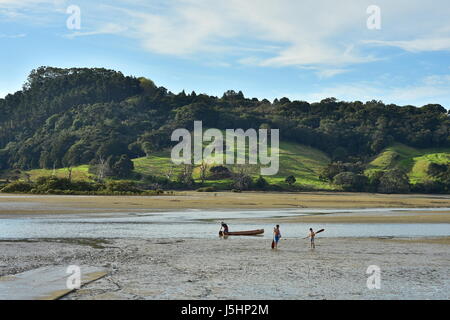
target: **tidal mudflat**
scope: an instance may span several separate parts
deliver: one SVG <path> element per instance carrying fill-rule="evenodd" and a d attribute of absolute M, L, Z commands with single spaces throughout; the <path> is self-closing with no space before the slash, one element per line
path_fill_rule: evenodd
<path fill-rule="evenodd" d="M 219 209 L 260 209 L 325 208 L 339 209 L 362 208 L 450 208 L 450 195 L 390 195 L 359 193 L 342 193 L 320 192 L 294 193 L 248 192 L 243 193 L 223 192 L 210 193 L 190 192 L 175 192 L 177 193 L 160 196 L 86 196 L 16 195 L 0 194 L 0 215 L 27 214 L 77 213 L 82 212 L 88 213 L 109 212 L 132 212 L 138 210 L 150 210 Z"/>
<path fill-rule="evenodd" d="M 295 239 L 282 240 L 278 251 L 270 250 L 270 239 L 231 238 L 225 239 L 105 239 L 96 241 L 83 239 L 52 239 L 9 241 L 0 241 L 0 277 L 46 266 L 88 265 L 104 268 L 109 274 L 64 297 L 63 299 L 390 299 L 450 299 L 450 238 L 427 239 L 331 238 L 316 239 L 316 250 L 309 249 L 307 240 Z M 378 265 L 381 271 L 381 289 L 369 290 L 366 283 L 369 276 L 366 272 L 369 265 Z"/>
<path fill-rule="evenodd" d="M 202 194 L 192 192 L 156 197 L 100 197 L 0 195 L 0 278 L 44 267 L 63 268 L 71 265 L 90 266 L 104 270 L 107 275 L 67 295 L 62 299 L 448 299 L 450 291 L 450 196 L 435 196 L 308 193 L 296 194 L 252 193 L 235 194 L 231 193 Z M 222 240 L 217 236 L 218 222 L 225 219 L 233 229 L 265 227 L 267 233 L 262 237 L 231 237 Z M 367 286 L 367 268 L 373 265 L 380 267 L 381 289 L 370 290 Z M 310 250 L 308 240 L 301 239 L 309 227 L 325 227 L 326 231 L 317 238 L 315 250 Z M 283 236 L 279 250 L 271 250 L 271 227 L 280 222 Z"/>

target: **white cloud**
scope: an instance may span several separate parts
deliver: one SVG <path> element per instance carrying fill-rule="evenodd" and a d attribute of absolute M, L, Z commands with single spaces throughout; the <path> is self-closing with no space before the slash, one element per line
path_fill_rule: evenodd
<path fill-rule="evenodd" d="M 310 42 L 308 43 L 300 43 L 290 47 L 282 51 L 275 57 L 263 60 L 260 64 L 262 66 L 288 66 L 295 65 L 299 66 L 306 65 L 328 65 L 335 66 L 350 65 L 354 64 L 372 62 L 377 60 L 377 58 L 370 56 L 364 56 L 353 52 L 353 45 L 346 48 L 339 48 L 335 46 L 319 43 Z"/>
<path fill-rule="evenodd" d="M 231 51 L 234 47 L 229 43 L 225 43 L 223 39 L 232 39 L 239 36 L 238 25 L 234 26 L 227 15 L 227 11 L 217 9 L 221 6 L 220 1 L 216 3 L 201 1 L 172 1 L 170 8 L 160 14 L 138 11 L 131 9 L 126 9 L 122 11 L 130 17 L 130 31 L 129 35 L 139 40 L 144 48 L 152 52 L 169 55 L 182 56 L 191 56 L 200 53 L 220 52 Z"/>
<path fill-rule="evenodd" d="M 419 0 L 399 0 L 395 1 L 381 0 L 377 3 L 381 8 L 383 22 L 381 31 L 368 31 L 366 27 L 367 14 L 366 9 L 373 2 L 368 0 L 355 1 L 351 0 L 334 1 L 330 0 L 249 0 L 245 1 L 231 0 L 217 0 L 213 2 L 205 0 L 173 0 L 155 12 L 143 12 L 132 7 L 123 10 L 133 19 L 129 19 L 130 35 L 140 40 L 145 49 L 156 53 L 186 57 L 211 54 L 236 55 L 238 63 L 269 67 L 290 66 L 325 66 L 329 69 L 339 70 L 346 66 L 377 61 L 380 58 L 366 52 L 374 45 L 381 46 L 395 46 L 411 52 L 426 50 L 431 51 L 446 50 L 450 49 L 450 37 L 445 34 L 450 28 L 449 20 L 440 18 L 450 11 L 450 3 L 446 0 L 437 0 L 431 5 L 425 5 Z M 242 43 L 246 43 L 245 48 L 253 47 L 253 51 L 264 48 L 261 52 L 252 54 L 244 49 Z M 269 45 L 277 49 L 265 51 Z"/>
<path fill-rule="evenodd" d="M 450 51 L 450 37 L 448 38 L 429 38 L 417 39 L 406 41 L 390 41 L 374 40 L 370 40 L 364 41 L 364 43 L 382 46 L 396 47 L 410 52 L 415 52 L 438 51 Z"/>
<path fill-rule="evenodd" d="M 321 79 L 326 79 L 334 77 L 334 76 L 348 72 L 350 70 L 344 69 L 322 69 L 324 70 L 319 70 L 316 72 L 317 76 Z"/>
<path fill-rule="evenodd" d="M 334 97 L 340 100 L 347 101 L 353 101 L 357 100 L 362 101 L 381 100 L 387 103 L 395 103 L 401 105 L 407 105 L 412 104 L 418 106 L 424 105 L 430 103 L 439 103 L 439 101 L 450 101 L 450 75 L 432 75 L 423 78 L 415 84 L 404 86 L 386 86 L 382 80 L 370 82 L 347 83 L 334 85 L 327 88 L 323 88 L 318 91 L 302 95 L 297 94 L 292 97 L 295 99 L 302 99 L 312 102 L 316 102 L 329 97 Z M 444 107 L 450 108 L 450 105 Z"/>
<path fill-rule="evenodd" d="M 0 8 L 8 9 L 12 9 L 27 8 L 38 6 L 44 4 L 60 5 L 66 1 L 62 0 L 0 0 Z"/>
<path fill-rule="evenodd" d="M 209 52 L 227 51 L 245 55 L 239 61 L 243 63 L 255 63 L 261 66 L 287 66 L 294 65 L 301 66 L 325 64 L 330 65 L 342 65 L 374 61 L 373 57 L 361 55 L 351 43 L 337 45 L 326 38 L 350 27 L 354 23 L 342 18 L 350 16 L 356 18 L 358 14 L 363 18 L 365 12 L 362 7 L 360 11 L 353 9 L 345 10 L 329 1 L 325 1 L 328 7 L 323 14 L 323 4 L 308 0 L 303 2 L 282 0 L 278 1 L 261 0 L 257 1 L 244 1 L 228 0 L 226 1 L 177 1 L 175 5 L 162 15 L 141 14 L 142 23 L 136 26 L 138 35 L 142 40 L 145 48 L 154 52 L 181 56 Z M 252 43 L 257 42 L 268 43 L 278 46 L 279 50 L 268 57 L 260 56 L 248 56 L 230 43 L 237 39 L 249 39 Z M 313 15 L 309 10 L 315 10 Z M 349 0 L 344 1 L 349 4 Z"/>
<path fill-rule="evenodd" d="M 119 25 L 111 23 L 108 23 L 96 30 L 90 31 L 73 31 L 73 32 L 66 35 L 64 35 L 68 38 L 74 38 L 84 36 L 89 36 L 107 34 L 119 34 L 124 32 L 128 29 L 124 26 Z"/>
<path fill-rule="evenodd" d="M 446 86 L 450 87 L 450 75 L 430 75 L 432 76 L 428 76 L 423 79 L 423 83 L 429 86 Z"/>
<path fill-rule="evenodd" d="M 336 44 L 325 39 L 345 29 L 350 29 L 354 21 L 349 23 L 347 19 L 349 12 L 354 17 L 364 18 L 365 12 L 364 6 L 358 9 L 344 10 L 330 1 L 325 1 L 329 7 L 326 13 L 320 13 L 324 6 L 308 0 L 301 3 L 297 1 L 281 0 L 276 2 L 268 0 L 251 0 L 243 2 L 235 0 L 224 0 L 210 1 L 174 0 L 155 10 L 150 11 L 132 6 L 110 5 L 102 5 L 95 8 L 96 12 L 103 12 L 101 20 L 90 19 L 91 25 L 89 29 L 100 30 L 103 23 L 121 24 L 127 27 L 128 33 L 120 35 L 137 39 L 146 50 L 161 54 L 192 58 L 211 54 L 235 56 L 240 63 L 253 63 L 263 66 L 288 66 L 292 65 L 305 66 L 316 64 L 341 65 L 374 61 L 373 57 L 362 55 L 352 42 Z M 338 7 L 341 15 L 336 20 L 336 7 Z M 90 33 L 76 33 L 74 36 L 96 34 Z M 316 14 L 312 14 L 305 9 L 314 10 Z M 342 0 L 350 4 L 352 0 Z M 103 17 L 112 16 L 109 20 Z M 93 16 L 92 10 L 87 11 Z"/>
<path fill-rule="evenodd" d="M 317 68 L 319 77 L 333 76 L 352 65 L 377 61 L 381 58 L 370 52 L 374 46 L 397 47 L 410 52 L 431 51 L 448 51 L 450 47 L 450 22 L 448 15 L 450 4 L 449 0 L 434 0 L 432 4 L 426 4 L 421 0 L 376 0 L 382 15 L 382 30 L 372 32 L 366 28 L 367 7 L 373 4 L 373 0 L 245 0 L 176 0 L 147 2 L 139 0 L 113 1 L 106 5 L 85 0 L 78 3 L 82 10 L 82 30 L 67 36 L 74 37 L 103 34 L 113 34 L 134 39 L 147 51 L 164 55 L 219 61 L 270 67 L 296 66 Z M 9 14 L 26 14 L 20 9 L 29 8 L 42 12 L 41 4 L 52 5 L 55 12 L 64 13 L 61 9 L 71 1 L 59 0 L 0 0 L 0 16 L 3 8 L 9 8 Z"/>
<path fill-rule="evenodd" d="M 66 0 L 0 0 L 0 17 L 3 22 L 12 22 L 21 23 L 26 22 L 33 25 L 48 25 L 55 24 L 59 22 L 55 16 L 66 4 Z M 20 27 L 24 27 L 23 23 Z"/>
<path fill-rule="evenodd" d="M 26 34 L 25 33 L 21 33 L 19 34 L 0 34 L 0 38 L 7 38 L 11 39 L 20 38 L 26 37 Z"/>

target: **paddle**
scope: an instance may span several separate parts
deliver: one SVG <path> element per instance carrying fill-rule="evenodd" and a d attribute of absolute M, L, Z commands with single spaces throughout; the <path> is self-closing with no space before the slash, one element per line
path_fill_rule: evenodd
<path fill-rule="evenodd" d="M 316 236 L 317 234 L 325 231 L 325 229 L 322 229 L 320 230 L 316 232 L 315 233 Z M 302 239 L 306 239 L 310 236 L 308 236 Z"/>
<path fill-rule="evenodd" d="M 275 240 L 273 239 L 271 246 L 272 249 L 276 248 L 275 247 Z"/>

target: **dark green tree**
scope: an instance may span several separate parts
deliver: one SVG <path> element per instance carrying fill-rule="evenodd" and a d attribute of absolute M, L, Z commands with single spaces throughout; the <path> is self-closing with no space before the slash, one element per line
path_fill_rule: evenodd
<path fill-rule="evenodd" d="M 288 185 L 292 186 L 294 183 L 295 185 L 296 179 L 293 175 L 289 175 L 291 176 L 286 177 L 285 181 Z"/>
<path fill-rule="evenodd" d="M 259 190 L 266 190 L 269 185 L 269 184 L 265 178 L 261 176 L 260 176 L 255 180 L 254 184 L 255 188 Z"/>
<path fill-rule="evenodd" d="M 120 156 L 120 157 L 112 166 L 113 175 L 120 178 L 129 178 L 131 175 L 134 169 L 134 165 L 127 155 L 126 156 L 125 154 Z"/>
<path fill-rule="evenodd" d="M 395 169 L 384 172 L 380 179 L 380 182 L 377 190 L 381 193 L 393 194 L 394 193 L 410 193 L 410 188 L 409 179 L 405 172 L 398 169 Z"/>
<path fill-rule="evenodd" d="M 341 186 L 345 191 L 361 192 L 366 191 L 366 190 L 368 183 L 368 178 L 364 175 L 358 174 L 351 172 L 344 172 L 340 173 L 334 177 L 334 184 Z"/>

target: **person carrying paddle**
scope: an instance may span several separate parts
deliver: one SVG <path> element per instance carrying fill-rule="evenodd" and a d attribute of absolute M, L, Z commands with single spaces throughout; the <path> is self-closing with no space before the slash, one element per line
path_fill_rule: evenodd
<path fill-rule="evenodd" d="M 316 234 L 313 230 L 314 229 L 310 228 L 310 232 L 309 234 L 306 238 L 310 237 L 309 238 L 311 239 L 310 243 L 310 247 L 312 248 L 316 248 L 315 247 L 314 239 Z"/>
<path fill-rule="evenodd" d="M 326 230 L 322 229 L 316 232 L 314 232 L 312 228 L 310 228 L 310 232 L 308 236 L 303 239 L 311 238 L 311 242 L 310 246 L 312 250 L 313 249 L 315 248 L 315 244 L 314 241 L 315 237 L 317 234 L 322 232 Z"/>
<path fill-rule="evenodd" d="M 272 249 L 277 249 L 278 245 L 278 243 L 281 237 L 280 227 L 281 226 L 277 225 L 276 226 L 274 229 L 274 239 L 272 245 Z"/>

